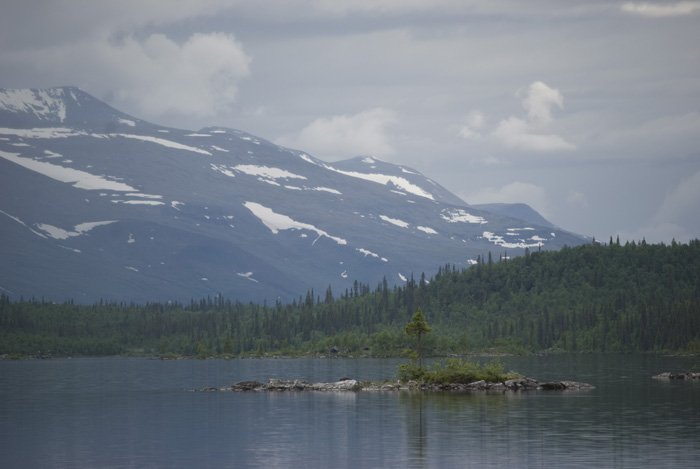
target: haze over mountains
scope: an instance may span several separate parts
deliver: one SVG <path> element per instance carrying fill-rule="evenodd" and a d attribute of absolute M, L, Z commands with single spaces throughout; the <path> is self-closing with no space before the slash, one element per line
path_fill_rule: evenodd
<path fill-rule="evenodd" d="M 490 252 L 494 257 L 520 255 L 525 248 L 553 250 L 586 242 L 586 238 L 558 229 L 525 204 L 469 205 L 433 181 L 407 167 L 386 163 L 368 156 L 330 164 L 298 150 L 282 147 L 241 131 L 217 126 L 191 131 L 163 127 L 127 115 L 74 87 L 39 90 L 0 90 L 0 290 L 12 297 L 35 297 L 58 301 L 92 302 L 100 299 L 120 301 L 186 301 L 219 294 L 243 301 L 290 301 L 310 289 L 321 295 L 330 284 L 336 296 L 352 286 L 354 281 L 375 285 L 385 278 L 390 285 L 403 283 L 413 275 L 432 274 L 445 262 L 464 268 Z"/>

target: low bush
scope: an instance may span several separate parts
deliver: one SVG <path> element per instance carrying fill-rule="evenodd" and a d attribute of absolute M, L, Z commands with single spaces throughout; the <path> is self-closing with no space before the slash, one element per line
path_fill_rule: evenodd
<path fill-rule="evenodd" d="M 432 369 L 425 369 L 416 365 L 413 361 L 409 364 L 399 366 L 398 374 L 401 381 L 413 380 L 427 384 L 446 384 L 451 383 L 468 384 L 477 381 L 483 380 L 487 382 L 500 382 L 521 376 L 516 373 L 504 373 L 504 366 L 498 359 L 484 364 L 458 358 L 447 358 L 434 363 Z"/>

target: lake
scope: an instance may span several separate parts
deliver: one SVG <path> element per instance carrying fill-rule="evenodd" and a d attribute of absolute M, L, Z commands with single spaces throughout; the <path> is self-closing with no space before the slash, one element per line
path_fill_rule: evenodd
<path fill-rule="evenodd" d="M 226 386 L 240 381 L 274 378 L 334 381 L 347 376 L 363 381 L 392 378 L 401 359 L 311 358 L 307 359 L 155 360 L 140 358 L 104 358 L 0 361 L 0 466 L 7 468 L 42 468 L 313 467 L 318 468 L 571 467 L 631 468 L 648 467 L 698 467 L 700 459 L 700 382 L 658 381 L 650 377 L 665 371 L 688 371 L 700 365 L 700 358 L 639 355 L 590 354 L 500 358 L 507 368 L 541 381 L 570 380 L 592 383 L 597 389 L 577 392 L 548 391 L 491 393 L 327 392 L 272 393 L 191 392 L 197 388 Z"/>

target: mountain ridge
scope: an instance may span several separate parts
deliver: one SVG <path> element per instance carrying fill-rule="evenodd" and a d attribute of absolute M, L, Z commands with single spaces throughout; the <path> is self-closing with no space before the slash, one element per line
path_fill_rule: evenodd
<path fill-rule="evenodd" d="M 432 272 L 445 262 L 465 268 L 490 251 L 518 254 L 526 248 L 555 249 L 584 242 L 585 238 L 562 230 L 471 206 L 413 169 L 365 156 L 331 163 L 235 129 L 213 126 L 194 131 L 163 127 L 126 115 L 73 86 L 46 90 L 0 90 L 0 179 L 3 195 L 0 205 L 0 254 L 5 261 L 0 269 L 0 289 L 14 296 L 45 296 L 56 300 L 95 301 L 100 298 L 123 301 L 179 301 L 219 294 L 242 300 L 289 300 L 310 289 L 318 291 L 330 286 L 339 293 L 356 280 L 373 284 L 387 278 L 390 284 L 400 284 L 413 273 Z"/>

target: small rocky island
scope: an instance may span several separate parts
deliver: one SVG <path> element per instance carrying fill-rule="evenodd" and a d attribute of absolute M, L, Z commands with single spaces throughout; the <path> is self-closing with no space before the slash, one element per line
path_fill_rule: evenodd
<path fill-rule="evenodd" d="M 197 391 L 220 391 L 249 392 L 270 391 L 274 392 L 283 391 L 349 391 L 353 392 L 364 391 L 517 391 L 560 390 L 589 390 L 595 387 L 587 383 L 570 381 L 540 382 L 530 378 L 509 379 L 502 382 L 487 382 L 482 380 L 467 384 L 456 383 L 438 384 L 421 384 L 415 381 L 378 384 L 363 382 L 348 378 L 344 378 L 336 382 L 328 382 L 312 383 L 305 380 L 295 380 L 269 379 L 267 383 L 263 383 L 256 381 L 243 381 L 227 387 L 217 388 L 209 387 Z"/>
<path fill-rule="evenodd" d="M 668 380 L 700 380 L 700 372 L 693 372 L 677 373 L 665 372 L 658 375 L 652 377 L 653 379 Z"/>

